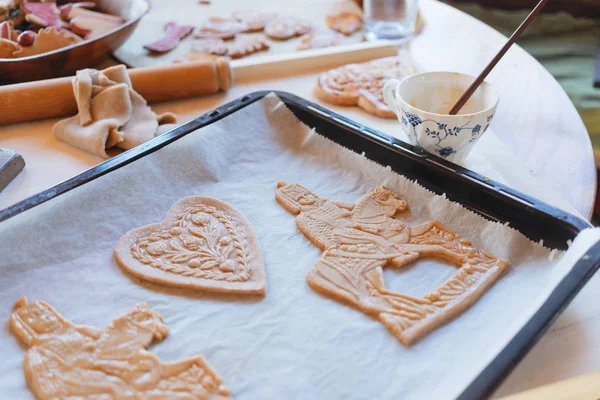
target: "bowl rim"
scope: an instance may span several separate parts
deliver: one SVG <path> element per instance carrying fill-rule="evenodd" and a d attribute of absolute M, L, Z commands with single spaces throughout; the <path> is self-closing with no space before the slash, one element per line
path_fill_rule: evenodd
<path fill-rule="evenodd" d="M 471 78 L 474 80 L 477 78 L 469 74 L 453 71 L 428 71 L 407 76 L 400 81 L 394 89 L 394 96 L 406 106 L 414 110 L 434 116 L 450 118 L 458 117 L 467 118 L 487 113 L 493 109 L 497 108 L 500 98 L 499 94 L 493 85 L 486 81 L 482 81 L 481 85 L 485 85 L 490 89 L 491 89 L 495 96 L 495 100 L 493 104 L 486 108 L 476 112 L 464 114 L 456 114 L 454 115 L 437 113 L 424 110 L 420 108 L 413 106 L 403 99 L 399 94 L 400 87 L 407 81 L 411 79 L 414 79 L 428 75 L 441 74 L 447 74 L 458 75 Z"/>
<path fill-rule="evenodd" d="M 77 47 L 82 46 L 102 40 L 130 26 L 139 22 L 141 18 L 148 14 L 151 10 L 152 6 L 149 0 L 136 0 L 143 2 L 146 6 L 145 10 L 136 17 L 125 22 L 123 24 L 116 28 L 90 40 L 86 40 L 61 48 L 52 51 L 25 57 L 13 58 L 0 58 L 0 64 L 16 63 L 17 62 L 28 61 L 36 59 L 40 59 L 71 50 Z"/>

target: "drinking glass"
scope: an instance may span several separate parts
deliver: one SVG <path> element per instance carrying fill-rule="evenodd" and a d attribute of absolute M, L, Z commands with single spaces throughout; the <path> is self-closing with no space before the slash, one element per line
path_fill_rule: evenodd
<path fill-rule="evenodd" d="M 365 37 L 369 40 L 387 39 L 398 43 L 402 43 L 408 41 L 414 33 L 418 11 L 418 0 L 364 0 L 363 4 L 364 8 L 365 26 Z"/>

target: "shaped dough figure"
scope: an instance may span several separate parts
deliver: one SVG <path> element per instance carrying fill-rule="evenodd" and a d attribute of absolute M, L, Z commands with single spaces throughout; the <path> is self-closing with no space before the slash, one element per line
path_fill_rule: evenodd
<path fill-rule="evenodd" d="M 16 303 L 9 320 L 10 329 L 28 348 L 24 362 L 25 376 L 29 386 L 39 400 L 59 399 L 130 400 L 221 400 L 230 399 L 230 392 L 221 379 L 201 355 L 172 363 L 165 363 L 154 354 L 145 349 L 155 340 L 162 340 L 169 332 L 162 320 L 162 316 L 145 305 L 138 306 L 132 311 L 116 319 L 104 330 L 72 323 L 43 301 L 28 303 L 26 298 L 21 298 Z"/>
<path fill-rule="evenodd" d="M 408 226 L 394 216 L 407 209 L 408 203 L 383 186 L 362 197 L 356 205 L 323 199 L 300 185 L 279 182 L 275 198 L 286 210 L 295 215 L 298 229 L 324 252 L 307 276 L 307 281 L 312 288 L 326 295 L 355 306 L 362 311 L 379 319 L 403 344 L 408 345 L 464 311 L 478 299 L 501 276 L 509 263 L 473 246 L 469 242 L 436 220 L 414 226 Z M 382 269 L 387 266 L 399 268 L 421 257 L 427 257 L 445 260 L 460 268 L 449 280 L 421 299 L 387 290 Z"/>

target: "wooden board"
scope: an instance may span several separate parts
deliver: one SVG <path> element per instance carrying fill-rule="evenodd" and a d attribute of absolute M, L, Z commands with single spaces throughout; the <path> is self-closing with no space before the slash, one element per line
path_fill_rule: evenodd
<path fill-rule="evenodd" d="M 133 67 L 137 67 L 172 63 L 176 58 L 189 52 L 194 39 L 191 35 L 184 39 L 177 48 L 168 53 L 156 56 L 149 53 L 143 46 L 161 38 L 163 34 L 164 25 L 171 20 L 181 24 L 188 24 L 199 26 L 207 19 L 214 16 L 227 17 L 234 11 L 242 9 L 270 11 L 283 15 L 299 17 L 309 20 L 319 28 L 326 29 L 325 19 L 328 14 L 342 10 L 350 10 L 362 14 L 360 8 L 351 0 L 311 0 L 295 1 L 273 0 L 255 0 L 251 2 L 242 2 L 238 0 L 210 0 L 210 4 L 201 4 L 199 0 L 152 0 L 152 10 L 140 22 L 135 32 L 114 54 L 120 61 Z M 247 57 L 259 57 L 266 54 L 275 54 L 296 52 L 299 39 L 295 38 L 285 41 L 270 40 L 271 48 L 266 52 L 260 52 Z M 363 40 L 362 30 L 344 39 L 344 44 L 356 43 Z"/>

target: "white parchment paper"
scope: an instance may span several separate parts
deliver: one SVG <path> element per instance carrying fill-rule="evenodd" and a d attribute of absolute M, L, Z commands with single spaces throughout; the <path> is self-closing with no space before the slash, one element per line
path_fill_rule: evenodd
<path fill-rule="evenodd" d="M 13 302 L 22 295 L 47 301 L 75 323 L 104 327 L 113 319 L 143 302 L 162 313 L 171 335 L 152 349 L 167 362 L 202 353 L 232 388 L 235 399 L 448 399 L 456 397 L 519 329 L 578 258 L 600 237 L 597 230 L 584 231 L 558 263 L 549 262 L 550 250 L 532 242 L 507 226 L 490 222 L 390 171 L 321 137 L 299 121 L 276 97 L 268 97 L 221 121 L 200 130 L 140 160 L 0 224 L 0 322 L 0 398 L 31 399 L 22 372 L 24 350 L 8 330 L 7 321 Z M 382 324 L 358 311 L 317 294 L 306 285 L 305 276 L 321 253 L 296 229 L 294 217 L 277 204 L 274 198 L 277 180 L 299 183 L 328 198 L 352 202 L 382 183 L 405 197 L 411 206 L 405 217 L 410 225 L 436 218 L 483 248 L 512 262 L 509 272 L 467 312 L 410 347 L 404 347 Z M 260 299 L 202 294 L 154 285 L 127 276 L 116 265 L 112 252 L 119 237 L 130 229 L 162 220 L 173 203 L 190 194 L 217 197 L 243 212 L 253 226 L 263 249 L 268 283 L 266 298 Z M 400 271 L 385 271 L 389 287 L 414 295 L 423 295 L 448 278 L 455 269 L 433 262 L 421 261 Z"/>

